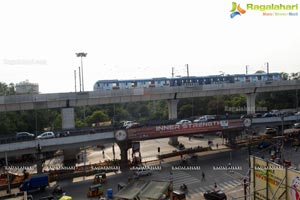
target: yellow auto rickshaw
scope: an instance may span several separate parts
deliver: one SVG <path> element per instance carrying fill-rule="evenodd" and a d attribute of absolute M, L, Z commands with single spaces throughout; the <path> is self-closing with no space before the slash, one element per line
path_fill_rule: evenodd
<path fill-rule="evenodd" d="M 98 185 L 93 185 L 89 187 L 89 190 L 87 195 L 89 199 L 91 197 L 101 196 L 103 193 L 103 188 L 102 184 L 96 184 Z"/>
<path fill-rule="evenodd" d="M 102 184 L 106 182 L 107 181 L 106 174 L 107 173 L 102 172 L 104 173 L 101 173 L 95 174 L 93 184 L 100 184 L 101 183 Z"/>
<path fill-rule="evenodd" d="M 176 190 L 174 190 L 172 194 L 172 200 L 186 200 L 186 196 L 184 191 Z"/>
<path fill-rule="evenodd" d="M 72 200 L 72 197 L 70 196 L 63 196 L 58 200 Z"/>

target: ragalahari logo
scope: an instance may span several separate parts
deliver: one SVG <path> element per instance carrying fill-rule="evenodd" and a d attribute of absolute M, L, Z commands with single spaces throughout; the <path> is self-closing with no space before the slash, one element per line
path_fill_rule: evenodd
<path fill-rule="evenodd" d="M 232 9 L 229 11 L 231 12 L 230 17 L 233 18 L 238 15 L 245 14 L 246 12 L 247 11 L 243 9 L 239 6 L 241 5 L 239 3 L 238 6 L 236 2 L 232 2 Z"/>

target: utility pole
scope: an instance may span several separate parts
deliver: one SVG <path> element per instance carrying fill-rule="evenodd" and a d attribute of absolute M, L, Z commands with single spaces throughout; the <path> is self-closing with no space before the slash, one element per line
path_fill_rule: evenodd
<path fill-rule="evenodd" d="M 248 74 L 248 69 L 249 65 L 246 65 L 246 74 Z"/>
<path fill-rule="evenodd" d="M 269 63 L 268 62 L 266 63 L 267 67 L 267 74 L 269 74 Z"/>
<path fill-rule="evenodd" d="M 189 77 L 189 69 L 188 64 L 186 64 L 187 70 L 187 77 Z"/>
<path fill-rule="evenodd" d="M 76 56 L 81 58 L 81 71 L 82 85 L 82 91 L 84 91 L 84 79 L 83 76 L 84 78 L 83 71 L 83 59 L 82 58 L 87 56 L 87 53 L 81 52 L 80 53 L 76 53 Z"/>
<path fill-rule="evenodd" d="M 6 168 L 7 172 L 7 182 L 8 186 L 7 193 L 10 194 L 11 192 L 10 181 L 10 177 L 8 167 L 8 161 L 7 154 L 5 151 L 5 159 L 7 170 Z"/>
<path fill-rule="evenodd" d="M 172 67 L 172 78 L 174 78 L 174 67 Z"/>
<path fill-rule="evenodd" d="M 76 79 L 76 70 L 74 70 L 74 74 L 75 84 L 75 94 L 77 92 L 77 88 L 76 83 L 77 82 Z"/>
<path fill-rule="evenodd" d="M 81 93 L 81 78 L 80 67 L 78 67 L 79 71 L 79 81 L 80 91 Z"/>

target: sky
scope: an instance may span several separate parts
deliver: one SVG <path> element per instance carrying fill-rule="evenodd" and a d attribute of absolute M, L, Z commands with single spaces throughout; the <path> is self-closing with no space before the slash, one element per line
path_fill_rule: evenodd
<path fill-rule="evenodd" d="M 60 1 L 56 0 L 7 0 L 1 1 L 0 12 L 0 82 L 11 83 L 18 83 L 26 80 L 39 84 L 40 93 L 75 92 L 74 70 L 76 70 L 78 91 L 78 68 L 81 64 L 75 53 L 80 52 L 87 52 L 87 57 L 83 58 L 84 91 L 92 91 L 94 83 L 98 80 L 151 78 L 156 77 L 171 77 L 172 66 L 176 76 L 186 76 L 186 63 L 189 67 L 189 76 L 196 76 L 223 74 L 238 74 L 245 73 L 246 65 L 249 65 L 249 73 L 254 73 L 258 70 L 266 70 L 266 63 L 269 62 L 270 72 L 300 72 L 300 10 L 292 11 L 299 16 L 263 16 L 263 12 L 246 9 L 248 4 L 300 4 L 300 0 L 243 0 L 235 1 L 247 12 L 230 19 L 232 1 L 226 0 L 212 0 L 208 1 L 192 0 L 93 0 L 86 1 L 72 0 Z M 275 11 L 264 11 L 273 15 Z M 284 13 L 289 11 L 277 11 Z"/>

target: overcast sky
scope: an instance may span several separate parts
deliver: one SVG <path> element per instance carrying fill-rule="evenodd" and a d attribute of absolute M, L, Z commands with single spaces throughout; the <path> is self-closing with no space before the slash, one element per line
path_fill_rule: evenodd
<path fill-rule="evenodd" d="M 41 93 L 56 92 L 74 92 L 74 72 L 80 65 L 80 59 L 76 57 L 75 52 L 85 52 L 89 54 L 83 59 L 84 79 L 85 90 L 92 90 L 94 84 L 97 80 L 114 79 L 126 79 L 160 77 L 171 77 L 171 68 L 175 67 L 175 75 L 186 75 L 185 64 L 189 64 L 190 76 L 214 75 L 223 72 L 227 74 L 245 73 L 245 66 L 249 65 L 249 73 L 253 73 L 258 70 L 266 70 L 265 62 L 269 62 L 270 72 L 300 72 L 300 16 L 270 17 L 263 16 L 260 11 L 247 11 L 243 15 L 230 19 L 232 0 L 211 0 L 207 1 L 195 0 L 93 0 L 86 1 L 66 0 L 54 0 L 48 1 L 32 0 L 8 1 L 1 1 L 0 12 L 1 27 L 0 36 L 0 81 L 7 83 L 16 83 L 26 80 L 39 84 Z M 245 9 L 247 3 L 269 4 L 274 3 L 294 4 L 300 1 L 282 0 L 252 0 L 246 1 L 240 0 L 241 7 Z"/>

